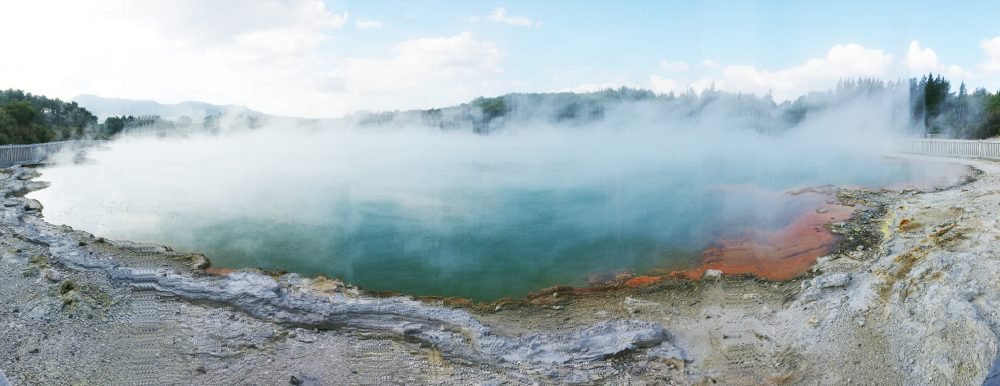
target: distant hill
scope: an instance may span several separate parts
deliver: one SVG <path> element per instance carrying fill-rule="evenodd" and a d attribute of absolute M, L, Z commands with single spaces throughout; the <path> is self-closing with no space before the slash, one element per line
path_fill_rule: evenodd
<path fill-rule="evenodd" d="M 882 108 L 892 112 L 894 121 L 908 121 L 909 134 L 938 134 L 946 137 L 979 139 L 1000 135 L 1000 92 L 993 93 L 981 88 L 969 93 L 963 82 L 956 93 L 950 91 L 950 82 L 939 75 L 929 74 L 921 78 L 893 81 L 864 78 L 840 80 L 835 89 L 813 92 L 788 101 L 776 103 L 769 94 L 762 96 L 721 91 L 711 88 L 698 93 L 690 89 L 682 94 L 657 94 L 651 91 L 624 87 L 585 93 L 515 93 L 492 97 L 482 97 L 454 106 L 423 110 L 368 112 L 349 115 L 342 120 L 347 125 L 361 127 L 407 126 L 420 125 L 448 130 L 470 130 L 477 133 L 486 134 L 512 127 L 531 127 L 537 124 L 567 126 L 582 126 L 601 121 L 627 127 L 640 117 L 656 122 L 681 122 L 692 129 L 706 125 L 717 127 L 738 127 L 775 135 L 788 131 L 803 122 L 808 115 L 815 115 L 834 108 L 866 108 L 876 101 L 883 103 Z"/>
<path fill-rule="evenodd" d="M 200 132 L 216 133 L 233 130 L 252 129 L 274 124 L 295 125 L 307 120 L 296 118 L 274 116 L 258 112 L 241 105 L 218 105 L 195 101 L 167 104 L 149 100 L 138 100 L 103 97 L 84 93 L 74 98 L 74 104 L 84 107 L 95 114 L 102 121 L 97 126 L 96 138 L 112 138 L 122 134 L 184 135 Z"/>
<path fill-rule="evenodd" d="M 326 129 L 342 127 L 366 128 L 419 126 L 449 130 L 469 131 L 486 134 L 514 127 L 531 127 L 536 124 L 572 127 L 583 126 L 610 119 L 626 126 L 636 116 L 655 117 L 663 121 L 689 121 L 694 123 L 700 119 L 712 119 L 717 123 L 776 134 L 784 131 L 803 120 L 807 112 L 816 112 L 844 102 L 864 93 L 903 91 L 906 85 L 900 82 L 888 83 L 871 80 L 844 83 L 834 92 L 816 93 L 793 102 L 777 104 L 768 96 L 722 92 L 711 89 L 698 94 L 691 90 L 679 95 L 669 94 L 659 95 L 649 90 L 624 87 L 584 93 L 561 92 L 553 93 L 515 93 L 492 97 L 480 97 L 459 105 L 421 110 L 359 112 L 339 118 L 321 119 L 308 119 L 267 115 L 234 105 L 221 106 L 200 102 L 166 104 L 150 101 L 108 98 L 91 95 L 78 96 L 75 101 L 105 119 L 101 132 L 103 137 L 112 137 L 120 133 L 153 132 L 166 135 L 199 132 L 218 132 L 268 126 L 288 127 L 293 126 Z"/>
<path fill-rule="evenodd" d="M 113 116 L 130 116 L 153 115 L 168 119 L 175 119 L 185 116 L 197 121 L 209 116 L 214 116 L 240 114 L 264 115 L 240 105 L 217 105 L 201 102 L 191 101 L 172 104 L 164 104 L 150 100 L 139 100 L 110 98 L 87 94 L 77 96 L 73 99 L 76 103 L 90 111 L 101 119 Z"/>
<path fill-rule="evenodd" d="M 864 78 L 840 80 L 835 89 L 813 92 L 789 101 L 775 102 L 769 94 L 762 96 L 721 91 L 711 88 L 698 93 L 692 89 L 680 94 L 657 94 L 651 91 L 624 87 L 585 93 L 514 93 L 493 97 L 480 97 L 459 105 L 421 110 L 359 112 L 338 118 L 314 119 L 275 116 L 257 112 L 242 106 L 188 102 L 166 104 L 150 101 L 107 98 L 91 95 L 80 95 L 75 102 L 107 121 L 99 126 L 99 137 L 110 138 L 122 133 L 149 132 L 166 135 L 200 132 L 219 132 L 266 127 L 303 127 L 316 129 L 402 127 L 420 126 L 448 130 L 470 131 L 485 134 L 517 127 L 553 126 L 578 127 L 604 122 L 619 126 L 631 126 L 639 116 L 656 123 L 680 122 L 689 127 L 739 127 L 774 135 L 780 134 L 797 126 L 808 116 L 839 107 L 859 108 L 876 101 L 886 102 L 884 108 L 892 112 L 894 120 L 907 121 L 910 134 L 937 134 L 955 138 L 986 138 L 1000 134 L 1000 93 L 977 89 L 970 93 L 962 83 L 957 94 L 950 91 L 950 82 L 939 75 L 929 74 L 921 78 L 892 81 Z"/>

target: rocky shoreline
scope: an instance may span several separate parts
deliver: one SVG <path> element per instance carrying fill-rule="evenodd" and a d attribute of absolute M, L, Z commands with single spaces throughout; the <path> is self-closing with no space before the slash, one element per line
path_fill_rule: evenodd
<path fill-rule="evenodd" d="M 854 217 L 830 229 L 843 237 L 832 254 L 820 258 L 807 277 L 778 283 L 728 276 L 697 281 L 669 278 L 638 287 L 616 286 L 614 290 L 548 289 L 526 300 L 474 305 L 455 300 L 371 295 L 338 280 L 244 270 L 221 275 L 208 274 L 205 256 L 179 253 L 162 246 L 108 240 L 43 221 L 41 203 L 22 197 L 25 192 L 46 187 L 33 169 L 13 168 L 0 173 L 3 207 L 0 216 L 0 342 L 0 368 L 14 384 L 85 383 L 416 383 L 421 384 L 518 383 L 722 383 L 726 384 L 845 383 L 909 384 L 982 382 L 997 351 L 999 287 L 989 275 L 1000 270 L 995 248 L 1000 230 L 995 214 L 1000 208 L 1000 166 L 987 161 L 960 160 L 985 172 L 974 182 L 937 192 L 838 190 L 842 203 L 865 205 Z"/>

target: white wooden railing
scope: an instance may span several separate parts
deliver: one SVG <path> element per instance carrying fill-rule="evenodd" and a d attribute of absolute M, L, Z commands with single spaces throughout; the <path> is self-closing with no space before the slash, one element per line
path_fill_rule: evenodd
<path fill-rule="evenodd" d="M 991 159 L 1000 160 L 1000 142 L 996 141 L 968 140 L 940 139 L 926 139 L 909 138 L 896 140 L 893 147 L 894 152 L 905 153 L 966 157 Z"/>
<path fill-rule="evenodd" d="M 75 141 L 65 141 L 20 145 L 0 145 L 0 167 L 7 167 L 19 164 L 35 164 L 40 163 L 46 159 L 49 155 L 56 153 L 65 148 L 80 148 L 90 146 L 102 141 L 80 140 Z"/>

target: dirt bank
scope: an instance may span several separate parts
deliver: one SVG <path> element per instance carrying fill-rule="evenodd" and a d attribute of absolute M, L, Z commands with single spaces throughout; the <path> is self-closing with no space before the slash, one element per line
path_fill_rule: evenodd
<path fill-rule="evenodd" d="M 727 277 L 697 281 L 665 279 L 646 286 L 573 296 L 571 291 L 550 290 L 530 303 L 513 302 L 484 307 L 451 308 L 438 301 L 416 301 L 403 297 L 373 297 L 336 280 L 240 271 L 221 276 L 205 274 L 201 256 L 176 253 L 164 247 L 106 240 L 43 222 L 41 203 L 19 197 L 26 190 L 42 188 L 29 169 L 11 169 L 0 176 L 0 188 L 4 194 L 0 230 L 0 368 L 14 384 L 119 383 L 356 383 L 379 384 L 571 383 L 870 384 L 981 383 L 996 354 L 1000 284 L 993 280 L 1000 269 L 996 248 L 1000 239 L 1000 166 L 987 161 L 961 161 L 985 172 L 978 180 L 958 188 L 932 193 L 842 190 L 840 201 L 863 205 L 864 209 L 829 230 L 842 237 L 833 254 L 821 256 L 808 277 L 782 283 Z"/>

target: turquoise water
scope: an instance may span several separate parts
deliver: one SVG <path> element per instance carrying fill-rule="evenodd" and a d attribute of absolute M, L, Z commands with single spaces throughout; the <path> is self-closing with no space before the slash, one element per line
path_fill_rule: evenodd
<path fill-rule="evenodd" d="M 910 181 L 938 180 L 958 174 L 957 169 L 861 155 L 818 157 L 816 162 L 788 162 L 756 153 L 695 156 L 664 155 L 661 150 L 638 145 L 600 158 L 565 152 L 564 145 L 519 146 L 509 141 L 498 147 L 474 138 L 455 145 L 445 139 L 425 145 L 431 149 L 389 156 L 399 143 L 377 146 L 367 138 L 345 140 L 341 148 L 306 144 L 292 150 L 300 163 L 269 162 L 289 154 L 260 155 L 264 152 L 225 152 L 218 139 L 162 141 L 147 139 L 115 144 L 109 149 L 92 153 L 90 164 L 54 166 L 42 171 L 51 188 L 31 194 L 43 202 L 46 219 L 107 237 L 163 243 L 180 250 L 205 252 L 215 266 L 266 268 L 339 277 L 368 289 L 422 295 L 462 296 L 480 300 L 525 296 L 528 292 L 555 285 L 588 285 L 588 279 L 609 272 L 643 273 L 655 268 L 691 266 L 710 242 L 749 229 L 779 229 L 801 212 L 815 209 L 817 202 L 782 194 L 787 189 L 828 184 L 879 185 Z M 157 156 L 182 148 L 193 154 L 189 164 Z M 461 156 L 440 156 L 451 148 Z M 366 152 L 351 150 L 366 145 Z"/>

